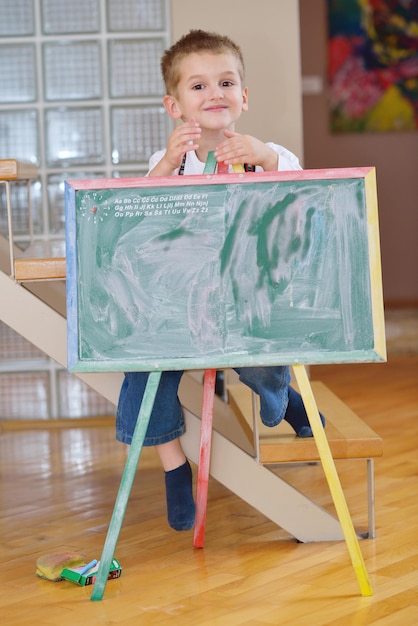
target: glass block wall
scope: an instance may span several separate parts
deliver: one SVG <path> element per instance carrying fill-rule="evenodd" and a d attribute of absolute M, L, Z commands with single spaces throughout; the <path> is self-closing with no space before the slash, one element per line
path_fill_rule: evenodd
<path fill-rule="evenodd" d="M 64 180 L 73 178 L 120 177 L 144 174 L 147 170 L 149 155 L 165 145 L 171 126 L 162 104 L 164 92 L 160 71 L 160 57 L 169 44 L 169 0 L 0 0 L 0 159 L 13 158 L 34 163 L 39 167 L 40 179 L 32 184 L 33 228 L 35 239 L 51 241 L 65 239 Z M 78 380 L 63 371 L 12 331 L 0 323 L 0 419 L 67 417 L 106 413 L 115 410 Z M 13 185 L 12 199 L 15 241 L 25 248 L 30 239 L 26 186 Z M 0 186 L 0 233 L 7 234 L 5 190 Z"/>

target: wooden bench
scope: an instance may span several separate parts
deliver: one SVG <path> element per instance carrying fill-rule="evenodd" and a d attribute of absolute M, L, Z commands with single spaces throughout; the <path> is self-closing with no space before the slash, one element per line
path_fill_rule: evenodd
<path fill-rule="evenodd" d="M 374 489 L 374 459 L 383 455 L 383 441 L 379 436 L 322 383 L 313 381 L 311 385 L 319 409 L 326 417 L 326 433 L 333 459 L 359 459 L 367 461 L 368 519 L 368 538 L 375 538 Z M 263 425 L 258 418 L 254 420 L 254 410 L 258 417 L 258 406 L 254 405 L 256 397 L 247 386 L 239 383 L 228 385 L 229 402 L 237 416 L 249 440 L 253 442 L 257 459 L 262 464 L 300 463 L 313 462 L 320 459 L 314 438 L 304 439 L 298 438 L 287 423 L 280 424 L 280 429 L 270 428 Z"/>
<path fill-rule="evenodd" d="M 13 159 L 1 159 L 0 164 L 0 184 L 4 184 L 6 189 L 6 199 L 8 223 L 8 233 L 10 252 L 11 276 L 18 281 L 35 281 L 61 279 L 66 279 L 65 241 L 33 241 L 33 228 L 30 189 L 30 182 L 38 178 L 39 172 L 36 165 Z M 13 230 L 12 211 L 10 193 L 10 185 L 14 183 L 26 183 L 28 187 L 28 205 L 31 245 L 21 254 L 15 250 L 13 239 Z"/>

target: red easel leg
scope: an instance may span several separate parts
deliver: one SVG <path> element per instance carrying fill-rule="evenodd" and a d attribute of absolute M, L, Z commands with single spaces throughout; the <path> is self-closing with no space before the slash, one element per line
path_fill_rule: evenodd
<path fill-rule="evenodd" d="M 216 369 L 205 370 L 204 378 L 201 429 L 198 471 L 196 503 L 196 519 L 194 533 L 193 546 L 199 548 L 203 548 L 206 518 L 209 473 L 212 431 L 213 413 L 215 388 L 216 374 Z"/>
<path fill-rule="evenodd" d="M 217 173 L 220 174 L 228 174 L 229 172 L 229 166 L 223 162 L 219 162 L 217 166 Z"/>

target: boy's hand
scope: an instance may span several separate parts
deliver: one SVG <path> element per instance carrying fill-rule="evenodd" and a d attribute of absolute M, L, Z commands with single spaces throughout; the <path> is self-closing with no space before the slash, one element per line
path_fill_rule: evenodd
<path fill-rule="evenodd" d="M 228 130 L 224 130 L 226 140 L 217 146 L 215 152 L 215 156 L 218 162 L 224 162 L 227 164 L 248 164 L 261 166 L 264 171 L 277 171 L 278 167 L 278 155 L 274 150 L 261 141 L 249 135 L 242 135 Z"/>
<path fill-rule="evenodd" d="M 183 123 L 173 130 L 169 137 L 165 154 L 155 167 L 149 174 L 151 176 L 163 176 L 172 175 L 175 170 L 180 167 L 183 156 L 186 152 L 193 150 L 197 150 L 199 146 L 196 142 L 200 139 L 201 131 L 199 124 L 193 119 Z"/>

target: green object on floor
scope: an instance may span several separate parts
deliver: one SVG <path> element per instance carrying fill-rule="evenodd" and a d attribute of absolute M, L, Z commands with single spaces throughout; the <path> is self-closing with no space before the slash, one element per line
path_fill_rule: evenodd
<path fill-rule="evenodd" d="M 89 564 L 76 567 L 65 568 L 62 572 L 62 578 L 75 583 L 81 586 L 86 586 L 94 584 L 100 564 L 96 559 Z M 111 563 L 108 575 L 107 580 L 118 578 L 121 576 L 122 569 L 120 563 L 114 558 Z"/>

